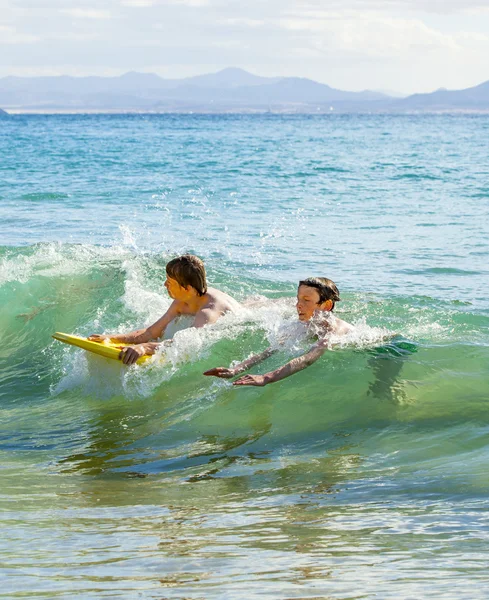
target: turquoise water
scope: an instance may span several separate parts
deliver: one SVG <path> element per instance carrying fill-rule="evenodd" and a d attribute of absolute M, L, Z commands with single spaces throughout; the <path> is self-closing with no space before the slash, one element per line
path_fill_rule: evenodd
<path fill-rule="evenodd" d="M 0 120 L 0 468 L 0 598 L 343 598 L 486 598 L 489 542 L 489 304 L 487 293 L 489 246 L 489 164 L 487 160 L 488 116 L 15 116 Z M 242 314 L 226 317 L 208 330 L 176 329 L 175 340 L 165 360 L 129 369 L 52 341 L 51 332 L 125 331 L 157 319 L 170 303 L 163 287 L 166 260 L 188 250 L 206 260 L 210 282 L 246 304 Z M 203 378 L 204 369 L 242 359 L 288 333 L 285 349 L 252 371 L 265 373 L 308 347 L 294 316 L 293 296 L 298 278 L 319 274 L 336 280 L 342 296 L 337 314 L 357 325 L 357 337 L 292 378 L 264 388 L 234 388 L 226 381 Z"/>

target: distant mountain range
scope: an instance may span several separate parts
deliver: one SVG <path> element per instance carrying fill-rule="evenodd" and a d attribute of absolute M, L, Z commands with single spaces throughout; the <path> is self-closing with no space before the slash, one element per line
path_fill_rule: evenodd
<path fill-rule="evenodd" d="M 489 81 L 475 87 L 458 91 L 439 90 L 429 94 L 416 94 L 403 98 L 394 97 L 384 93 L 372 91 L 352 92 L 342 91 L 306 78 L 290 77 L 269 78 L 256 76 L 242 69 L 228 68 L 216 73 L 180 79 L 165 79 L 153 74 L 131 72 L 118 77 L 76 77 L 66 76 L 23 78 L 11 76 L 0 79 L 0 105 L 8 112 L 81 112 L 85 111 L 110 112 L 281 112 L 289 113 L 363 112 L 489 111 Z"/>
<path fill-rule="evenodd" d="M 477 86 L 457 91 L 441 90 L 426 94 L 415 94 L 407 97 L 399 101 L 404 110 L 415 111 L 419 110 L 426 111 L 462 110 L 471 111 L 489 111 L 489 80 Z"/>

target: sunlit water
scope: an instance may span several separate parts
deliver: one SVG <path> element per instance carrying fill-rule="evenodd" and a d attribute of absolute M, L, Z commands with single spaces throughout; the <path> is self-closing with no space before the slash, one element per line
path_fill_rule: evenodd
<path fill-rule="evenodd" d="M 0 119 L 0 467 L 0 597 L 11 598 L 304 598 L 487 598 L 489 537 L 489 303 L 488 299 L 489 209 L 488 116 L 378 116 L 282 117 L 272 116 L 19 116 Z M 51 340 L 52 332 L 124 331 L 155 321 L 170 304 L 163 287 L 165 262 L 183 251 L 197 252 L 206 262 L 210 282 L 245 303 L 242 311 L 202 330 L 185 329 L 187 322 L 176 323 L 172 348 L 146 365 L 129 369 Z M 252 371 L 265 373 L 304 351 L 310 342 L 295 317 L 293 298 L 298 279 L 313 275 L 331 277 L 341 289 L 338 315 L 357 326 L 355 335 L 303 372 L 265 388 L 233 388 L 230 382 L 201 376 L 207 368 L 231 364 L 282 340 L 280 352 Z"/>

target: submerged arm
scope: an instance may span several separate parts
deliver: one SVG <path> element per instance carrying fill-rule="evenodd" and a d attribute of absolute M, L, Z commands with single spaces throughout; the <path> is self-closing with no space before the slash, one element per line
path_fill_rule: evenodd
<path fill-rule="evenodd" d="M 274 383 L 308 367 L 321 357 L 329 347 L 327 341 L 321 341 L 314 346 L 305 354 L 299 357 L 295 358 L 279 368 L 264 375 L 246 375 L 233 382 L 233 385 L 241 385 L 264 386 L 270 383 Z"/>

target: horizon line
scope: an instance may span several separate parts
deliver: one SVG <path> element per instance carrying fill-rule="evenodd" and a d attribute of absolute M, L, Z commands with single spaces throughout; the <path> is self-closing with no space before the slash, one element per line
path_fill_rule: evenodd
<path fill-rule="evenodd" d="M 118 75 L 76 75 L 64 73 L 54 75 L 7 75 L 0 77 L 0 81 L 7 79 L 52 79 L 56 78 L 85 79 L 120 79 L 129 75 L 143 75 L 152 76 L 165 81 L 184 81 L 209 76 L 218 75 L 229 71 L 233 71 L 242 73 L 266 80 L 276 80 L 297 79 L 309 81 L 341 91 L 361 93 L 362 92 L 374 92 L 381 93 L 394 98 L 405 98 L 418 94 L 422 95 L 442 91 L 454 92 L 459 91 L 468 90 L 488 82 L 489 80 L 484 80 L 472 86 L 461 88 L 453 88 L 439 87 L 429 92 L 414 92 L 408 93 L 397 90 L 375 89 L 370 88 L 356 89 L 335 88 L 329 84 L 311 78 L 298 75 L 278 76 L 267 76 L 259 75 L 241 67 L 225 67 L 216 71 L 202 73 L 185 77 L 165 77 L 153 71 L 140 71 L 132 69 L 123 72 Z M 247 87 L 245 85 L 236 87 Z"/>

